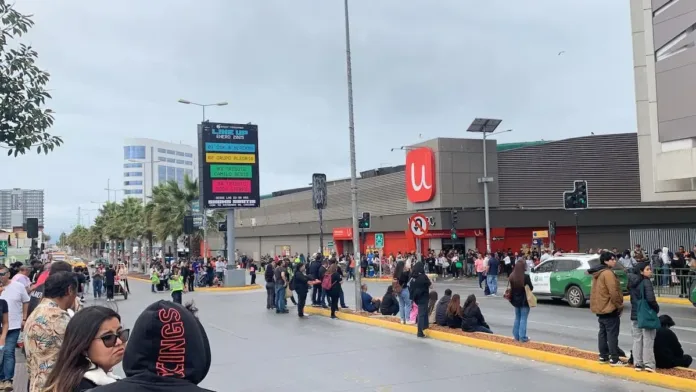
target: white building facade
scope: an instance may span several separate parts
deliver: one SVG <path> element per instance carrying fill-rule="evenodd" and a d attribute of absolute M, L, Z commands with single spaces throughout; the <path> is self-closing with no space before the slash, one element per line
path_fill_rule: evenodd
<path fill-rule="evenodd" d="M 171 143 L 158 140 L 143 138 L 131 138 L 124 141 L 123 184 L 123 197 L 139 198 L 145 202 L 152 196 L 152 188 L 170 180 L 176 181 L 179 185 L 183 185 L 185 176 L 196 180 L 198 172 L 197 149 L 190 145 Z"/>

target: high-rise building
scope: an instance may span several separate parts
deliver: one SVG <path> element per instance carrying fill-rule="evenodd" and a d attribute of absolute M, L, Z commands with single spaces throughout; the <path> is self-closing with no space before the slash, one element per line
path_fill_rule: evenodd
<path fill-rule="evenodd" d="M 124 171 L 123 190 L 124 197 L 130 197 L 139 198 L 145 201 L 152 195 L 152 187 L 173 179 L 183 186 L 185 175 L 192 179 L 197 178 L 197 151 L 195 147 L 183 144 L 179 144 L 144 138 L 125 139 L 123 167 Z"/>
<path fill-rule="evenodd" d="M 26 222 L 27 218 L 38 218 L 39 226 L 43 227 L 44 223 L 44 190 L 34 189 L 23 189 L 16 188 L 10 189 L 0 190 L 0 228 L 7 229 L 11 229 L 17 227 L 22 227 Z"/>

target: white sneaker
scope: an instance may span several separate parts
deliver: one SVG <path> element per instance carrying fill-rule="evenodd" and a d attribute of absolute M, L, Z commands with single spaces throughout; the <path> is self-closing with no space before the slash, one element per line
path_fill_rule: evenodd
<path fill-rule="evenodd" d="M 410 321 L 406 321 L 406 324 L 409 325 L 415 325 L 416 323 L 417 322 Z"/>

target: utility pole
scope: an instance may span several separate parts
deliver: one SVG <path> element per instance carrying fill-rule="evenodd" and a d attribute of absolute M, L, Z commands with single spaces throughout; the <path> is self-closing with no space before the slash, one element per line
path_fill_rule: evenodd
<path fill-rule="evenodd" d="M 77 211 L 77 224 L 78 226 L 81 225 L 81 208 L 82 207 L 78 206 Z"/>
<path fill-rule="evenodd" d="M 112 189 L 110 187 L 110 179 L 107 179 L 107 188 L 104 189 L 107 191 L 107 201 L 110 202 L 110 193 Z"/>

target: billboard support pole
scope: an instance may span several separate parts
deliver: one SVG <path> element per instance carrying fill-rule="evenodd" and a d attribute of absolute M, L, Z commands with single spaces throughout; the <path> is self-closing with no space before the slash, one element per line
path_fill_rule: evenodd
<path fill-rule="evenodd" d="M 233 264 L 236 263 L 235 254 L 235 234 L 234 213 L 234 209 L 226 209 L 226 215 L 227 229 L 226 233 L 227 243 L 227 258 L 228 262 Z"/>
<path fill-rule="evenodd" d="M 322 256 L 323 254 L 324 246 L 324 242 L 323 238 L 324 234 L 323 225 L 323 208 L 319 208 L 318 211 L 319 220 L 319 224 L 320 238 L 319 237 L 320 243 L 320 249 L 319 251 Z"/>

